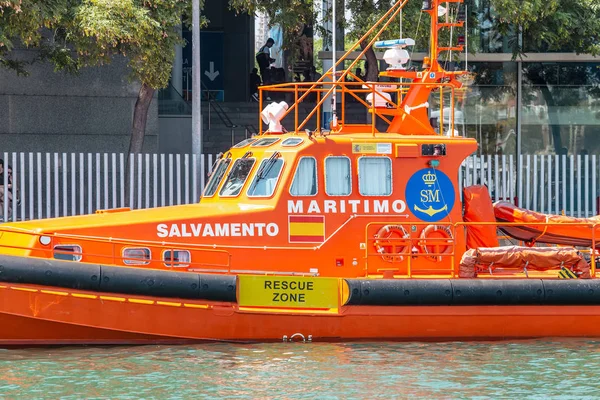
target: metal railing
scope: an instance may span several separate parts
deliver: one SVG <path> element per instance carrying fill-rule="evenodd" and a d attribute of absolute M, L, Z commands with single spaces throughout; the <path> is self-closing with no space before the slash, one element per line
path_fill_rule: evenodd
<path fill-rule="evenodd" d="M 586 222 L 447 222 L 438 223 L 436 227 L 446 227 L 451 235 L 447 238 L 423 237 L 420 232 L 406 229 L 407 237 L 392 237 L 382 239 L 372 233 L 376 228 L 387 226 L 398 227 L 403 226 L 408 227 L 412 226 L 423 227 L 429 224 L 425 222 L 406 222 L 406 220 L 375 221 L 365 226 L 365 276 L 403 277 L 410 278 L 420 276 L 456 277 L 463 253 L 456 251 L 456 237 L 472 227 L 492 226 L 498 230 L 515 227 L 537 230 L 539 242 L 529 242 L 511 237 L 507 234 L 499 234 L 500 246 L 517 246 L 529 248 L 540 247 L 552 247 L 558 249 L 575 248 L 580 253 L 589 256 L 590 276 L 595 279 L 598 253 L 597 235 L 600 228 L 600 223 Z M 508 273 L 497 275 L 512 275 L 524 273 L 528 278 L 527 261 L 510 267 Z M 564 244 L 559 245 L 546 243 L 542 236 L 547 233 L 556 241 L 556 235 L 561 236 Z M 569 237 L 587 241 L 587 246 L 568 245 Z M 561 263 L 556 265 L 549 265 L 543 269 L 558 271 L 564 265 Z M 422 263 L 424 258 L 435 258 L 439 263 Z M 376 244 L 380 241 L 385 242 L 383 250 L 378 250 Z M 560 234 L 554 232 L 553 227 L 560 229 Z M 529 273 L 536 274 L 535 268 Z M 571 227 L 571 232 L 565 232 Z"/>
<path fill-rule="evenodd" d="M 241 127 L 245 129 L 245 138 L 247 138 L 258 133 L 258 131 L 254 125 L 250 124 L 246 124 L 238 125 L 233 123 L 228 115 L 221 106 L 219 101 L 217 101 L 213 92 L 209 91 L 205 84 L 203 82 L 201 83 L 207 94 L 208 108 L 208 129 L 211 130 L 212 120 L 212 109 L 215 112 L 223 125 L 231 130 L 231 145 L 233 146 L 235 143 L 235 134 L 234 132 L 236 128 Z"/>

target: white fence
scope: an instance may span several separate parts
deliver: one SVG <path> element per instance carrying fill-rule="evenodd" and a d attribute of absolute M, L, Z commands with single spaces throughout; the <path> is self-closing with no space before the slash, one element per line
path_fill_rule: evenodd
<path fill-rule="evenodd" d="M 89 153 L 0 153 L 0 158 L 4 159 L 4 174 L 0 174 L 0 221 L 12 221 L 87 214 L 96 210 L 122 207 L 143 208 L 192 203 L 198 202 L 208 174 L 211 170 L 216 155 L 185 155 L 146 154 L 130 155 L 129 162 L 125 154 Z M 494 201 L 503 200 L 514 202 L 522 207 L 546 213 L 564 213 L 571 216 L 584 217 L 597 215 L 598 190 L 600 186 L 597 155 L 573 156 L 524 155 L 519 157 L 491 155 L 469 157 L 459 172 L 460 185 L 487 184 Z M 129 181 L 130 191 L 127 199 L 125 191 L 126 168 L 130 168 Z M 11 193 L 3 191 L 13 179 Z M 12 179 L 7 173 L 9 164 L 12 168 Z"/>
<path fill-rule="evenodd" d="M 145 208 L 198 202 L 208 173 L 212 171 L 213 161 L 216 155 L 200 155 L 147 154 L 129 155 L 129 161 L 126 154 L 90 153 L 0 153 L 0 157 L 4 162 L 4 174 L 0 174 L 0 220 L 10 221 L 78 215 L 92 213 L 96 210 L 122 207 Z M 127 200 L 125 190 L 126 168 L 129 168 L 129 184 L 130 189 Z M 10 193 L 3 190 L 12 180 L 12 188 Z M 9 164 L 12 168 L 12 179 L 7 175 Z"/>
<path fill-rule="evenodd" d="M 467 159 L 459 173 L 459 180 L 462 186 L 468 186 L 474 184 L 486 184 L 494 201 L 503 200 L 512 202 L 521 207 L 535 211 L 552 214 L 563 214 L 576 217 L 588 217 L 597 215 L 598 203 L 598 190 L 600 186 L 598 170 L 598 160 L 596 155 L 559 156 L 555 155 L 522 155 L 518 157 L 508 156 L 490 155 L 486 156 L 472 156 Z"/>

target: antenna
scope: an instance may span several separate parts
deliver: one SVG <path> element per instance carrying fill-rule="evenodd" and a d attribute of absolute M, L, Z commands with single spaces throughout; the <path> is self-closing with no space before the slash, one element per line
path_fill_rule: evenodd
<path fill-rule="evenodd" d="M 468 71 L 468 6 L 466 1 L 464 2 L 465 16 L 465 71 L 469 72 Z"/>
<path fill-rule="evenodd" d="M 332 0 L 333 4 L 333 9 L 332 16 L 333 22 L 332 49 L 333 47 L 332 56 L 332 63 L 333 67 L 332 72 L 333 89 L 332 98 L 332 116 L 333 120 L 332 127 L 334 130 L 337 126 L 337 117 L 336 102 L 337 104 L 336 95 L 337 78 L 336 73 L 336 33 L 337 29 L 336 22 L 336 4 L 337 0 Z"/>

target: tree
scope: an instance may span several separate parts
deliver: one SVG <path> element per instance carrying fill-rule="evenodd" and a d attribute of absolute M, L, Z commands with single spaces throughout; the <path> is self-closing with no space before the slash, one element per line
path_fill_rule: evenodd
<path fill-rule="evenodd" d="M 25 46 L 39 47 L 41 56 L 51 60 L 57 69 L 76 73 L 80 68 L 110 63 L 115 56 L 127 57 L 132 79 L 139 81 L 141 85 L 134 111 L 129 149 L 129 153 L 138 153 L 142 150 L 148 110 L 156 90 L 167 86 L 175 56 L 175 46 L 183 43 L 180 32 L 183 17 L 191 17 L 191 2 L 184 0 L 55 0 L 46 2 L 31 0 L 0 0 L 0 43 L 0 63 L 13 68 L 24 64 L 6 58 L 13 46 L 13 40 L 21 40 Z"/>
<path fill-rule="evenodd" d="M 33 0 L 0 0 L 0 66 L 14 70 L 20 75 L 27 75 L 27 65 L 36 60 L 20 60 L 11 57 L 11 52 L 14 48 L 16 43 L 21 43 L 28 47 L 38 47 L 44 45 L 44 56 L 57 56 L 58 52 L 54 54 L 50 49 L 49 43 L 55 40 L 55 35 L 42 35 L 43 30 L 61 21 L 67 7 L 68 0 L 58 0 L 51 2 L 41 2 Z"/>

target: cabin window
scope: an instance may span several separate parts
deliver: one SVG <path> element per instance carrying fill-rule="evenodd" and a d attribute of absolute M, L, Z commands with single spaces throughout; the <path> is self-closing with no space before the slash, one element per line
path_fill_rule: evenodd
<path fill-rule="evenodd" d="M 125 248 L 122 253 L 123 259 L 124 264 L 129 265 L 146 265 L 150 263 L 151 257 L 151 252 L 149 248 Z"/>
<path fill-rule="evenodd" d="M 81 246 L 77 245 L 54 245 L 54 251 L 53 255 L 55 259 L 61 260 L 72 261 L 81 261 L 82 257 L 82 250 Z"/>
<path fill-rule="evenodd" d="M 359 189 L 359 193 L 364 196 L 389 196 L 392 192 L 392 175 L 391 160 L 387 157 L 360 157 L 358 161 Z"/>
<path fill-rule="evenodd" d="M 191 253 L 187 250 L 167 250 L 163 252 L 163 259 L 165 266 L 170 267 L 180 268 L 189 266 L 191 259 Z"/>
<path fill-rule="evenodd" d="M 334 196 L 345 196 L 351 194 L 351 176 L 350 159 L 347 157 L 327 157 L 325 160 L 325 190 L 327 195 Z"/>
<path fill-rule="evenodd" d="M 208 183 L 205 190 L 204 195 L 206 197 L 212 197 L 215 193 L 228 167 L 232 160 L 228 158 L 220 161 L 217 166 L 212 172 L 211 178 Z"/>
<path fill-rule="evenodd" d="M 271 145 L 275 143 L 280 140 L 280 139 L 276 137 L 273 137 L 269 138 L 264 138 L 257 141 L 253 144 L 252 143 L 252 147 L 266 147 Z"/>
<path fill-rule="evenodd" d="M 312 157 L 302 157 L 299 162 L 297 167 L 290 190 L 290 194 L 293 196 L 313 196 L 317 194 L 317 166 L 316 159 Z"/>
<path fill-rule="evenodd" d="M 303 140 L 302 138 L 292 137 L 294 138 L 289 138 L 284 140 L 281 145 L 285 147 L 292 147 L 297 146 L 303 142 Z"/>
<path fill-rule="evenodd" d="M 274 193 L 283 165 L 283 160 L 278 158 L 271 157 L 262 161 L 254 178 L 248 190 L 247 196 L 266 197 L 270 197 Z"/>
<path fill-rule="evenodd" d="M 246 181 L 256 160 L 252 158 L 242 158 L 235 161 L 230 171 L 224 184 L 219 193 L 220 196 L 227 197 L 231 197 L 238 196 Z"/>
<path fill-rule="evenodd" d="M 254 138 L 248 138 L 240 142 L 233 146 L 233 148 L 242 148 L 256 141 L 256 139 Z"/>

